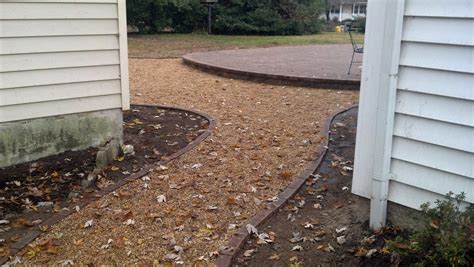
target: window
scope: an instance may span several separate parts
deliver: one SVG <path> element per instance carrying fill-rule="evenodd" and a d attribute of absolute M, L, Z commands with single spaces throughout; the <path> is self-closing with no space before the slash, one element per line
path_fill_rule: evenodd
<path fill-rule="evenodd" d="M 332 5 L 330 11 L 330 13 L 334 14 L 338 14 L 340 13 L 340 9 L 339 6 Z"/>
<path fill-rule="evenodd" d="M 355 3 L 353 7 L 353 15 L 357 15 L 357 16 L 361 15 L 365 16 L 366 14 L 366 4 L 364 3 Z"/>

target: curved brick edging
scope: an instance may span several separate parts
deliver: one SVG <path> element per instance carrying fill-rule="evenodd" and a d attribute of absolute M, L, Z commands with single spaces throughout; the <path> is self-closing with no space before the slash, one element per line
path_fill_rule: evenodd
<path fill-rule="evenodd" d="M 295 195 L 300 188 L 306 181 L 308 177 L 316 171 L 322 162 L 328 150 L 330 131 L 331 125 L 336 116 L 354 108 L 358 107 L 358 105 L 353 105 L 349 107 L 339 110 L 333 113 L 328 117 L 323 126 L 321 132 L 325 133 L 324 142 L 319 145 L 318 149 L 308 167 L 290 183 L 284 191 L 278 195 L 278 200 L 269 204 L 265 208 L 261 210 L 244 224 L 225 245 L 226 249 L 224 251 L 220 251 L 216 263 L 217 267 L 227 267 L 231 266 L 234 257 L 244 244 L 244 242 L 250 237 L 245 225 L 250 224 L 256 227 L 266 220 L 286 203 L 289 199 Z"/>
<path fill-rule="evenodd" d="M 264 66 L 257 71 L 253 70 L 245 70 L 246 66 L 239 66 L 240 62 L 232 62 L 232 57 L 230 60 L 223 55 L 221 60 L 225 63 L 221 65 L 216 62 L 216 58 L 210 60 L 205 57 L 204 54 L 213 52 L 200 52 L 183 55 L 182 59 L 183 63 L 209 73 L 231 78 L 257 81 L 258 82 L 281 85 L 290 85 L 320 88 L 335 89 L 359 90 L 360 86 L 360 80 L 348 78 L 345 74 L 347 71 L 344 65 L 344 70 L 338 69 L 337 71 L 345 73 L 337 75 L 333 73 L 326 77 L 327 73 L 320 73 L 315 76 L 309 77 L 307 73 L 302 76 L 293 76 L 284 72 L 274 73 L 274 70 L 266 70 Z M 314 66 L 301 66 L 298 61 L 294 70 L 310 68 Z M 214 53 L 230 53 L 224 49 L 223 51 L 214 51 Z M 333 62 L 334 66 L 338 66 L 339 62 Z M 263 57 L 262 62 L 268 61 Z M 230 61 L 235 67 L 229 64 Z M 322 65 L 328 62 L 321 62 Z M 267 63 L 272 65 L 272 62 Z M 348 68 L 349 63 L 346 64 Z"/>
<path fill-rule="evenodd" d="M 42 227 L 50 227 L 75 212 L 77 206 L 81 209 L 85 207 L 90 203 L 118 189 L 129 182 L 130 182 L 142 177 L 150 172 L 155 166 L 164 165 L 186 153 L 198 145 L 210 136 L 217 123 L 217 120 L 205 113 L 189 109 L 171 106 L 167 106 L 143 104 L 132 104 L 135 106 L 142 106 L 173 110 L 177 110 L 196 114 L 203 117 L 209 121 L 209 127 L 200 135 L 185 147 L 166 157 L 166 159 L 147 165 L 143 166 L 142 170 L 138 171 L 108 187 L 92 195 L 87 195 L 78 203 L 71 204 L 67 208 L 62 210 L 35 227 L 35 229 L 28 229 L 26 234 L 21 239 L 14 243 L 9 247 L 10 251 L 10 256 L 8 257 L 0 257 L 0 265 L 2 265 L 8 261 L 9 257 L 14 256 L 22 249 L 43 233 L 39 229 Z"/>

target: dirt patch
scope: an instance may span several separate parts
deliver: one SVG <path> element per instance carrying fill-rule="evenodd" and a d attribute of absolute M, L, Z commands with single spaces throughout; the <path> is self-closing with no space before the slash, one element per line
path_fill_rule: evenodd
<path fill-rule="evenodd" d="M 393 240 L 397 237 L 406 238 L 410 233 L 397 227 L 389 226 L 377 232 L 369 230 L 369 201 L 350 193 L 355 143 L 357 116 L 357 109 L 355 108 L 337 116 L 331 126 L 331 132 L 328 152 L 318 170 L 309 177 L 306 182 L 294 197 L 277 212 L 256 228 L 261 233 L 267 234 L 270 240 L 264 242 L 255 235 L 249 238 L 233 260 L 232 266 L 372 266 L 407 265 L 413 263 L 413 257 L 395 257 L 385 246 L 387 240 Z"/>
<path fill-rule="evenodd" d="M 357 110 L 353 109 L 336 117 L 332 125 L 331 130 L 329 150 L 320 167 L 299 191 L 295 197 L 289 200 L 287 204 L 258 228 L 261 232 L 271 233 L 276 237 L 273 244 L 257 244 L 255 237 L 248 240 L 243 248 L 234 260 L 234 265 L 258 266 L 274 265 L 283 266 L 298 262 L 306 266 L 331 265 L 342 265 L 353 266 L 359 264 L 359 258 L 353 256 L 347 251 L 354 248 L 363 237 L 369 234 L 368 225 L 369 208 L 367 201 L 354 195 L 350 191 L 354 152 L 357 116 Z M 345 243 L 342 245 L 338 244 L 336 238 L 344 235 Z"/>
<path fill-rule="evenodd" d="M 167 261 L 200 262 L 214 263 L 217 250 L 234 234 L 236 230 L 266 204 L 266 200 L 275 196 L 289 184 L 294 176 L 306 168 L 321 140 L 319 133 L 320 127 L 328 115 L 341 108 L 353 105 L 357 101 L 358 92 L 279 86 L 229 79 L 204 73 L 183 65 L 180 60 L 144 60 L 130 59 L 131 94 L 133 102 L 185 107 L 205 112 L 218 120 L 211 136 L 192 150 L 169 163 L 166 170 L 156 169 L 149 175 L 148 188 L 144 187 L 145 181 L 139 179 L 130 183 L 73 214 L 54 226 L 41 239 L 51 238 L 58 246 L 57 254 L 49 254 L 45 257 L 22 258 L 23 262 L 36 263 L 42 260 L 52 264 L 67 260 L 84 264 L 149 264 Z M 83 224 L 93 219 L 93 226 L 83 229 Z M 166 202 L 158 202 L 160 196 L 166 197 Z"/>
<path fill-rule="evenodd" d="M 48 230 L 39 225 L 54 214 L 75 203 L 80 203 L 83 199 L 140 170 L 145 166 L 163 159 L 186 146 L 204 131 L 209 126 L 209 121 L 203 117 L 199 115 L 177 110 L 132 105 L 131 110 L 124 112 L 124 144 L 131 145 L 135 148 L 133 153 L 118 157 L 101 174 L 97 183 L 88 188 L 82 188 L 81 183 L 95 167 L 96 147 L 80 151 L 69 151 L 30 162 L 0 169 L 0 218 L 11 223 L 1 225 L 0 239 L 2 239 L 2 249 L 21 239 L 26 234 L 26 230 Z"/>

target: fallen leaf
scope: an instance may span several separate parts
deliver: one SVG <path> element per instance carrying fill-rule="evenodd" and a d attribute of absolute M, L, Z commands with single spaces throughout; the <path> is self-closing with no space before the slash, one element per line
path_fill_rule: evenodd
<path fill-rule="evenodd" d="M 180 254 L 184 253 L 184 248 L 180 246 L 174 246 L 174 249 L 176 253 Z"/>
<path fill-rule="evenodd" d="M 167 197 L 163 195 L 159 195 L 158 197 L 157 195 L 157 199 L 158 203 L 163 203 L 167 201 L 166 198 Z"/>
<path fill-rule="evenodd" d="M 237 199 L 234 197 L 230 196 L 229 198 L 228 196 L 227 203 L 229 205 L 236 205 L 237 203 Z"/>
<path fill-rule="evenodd" d="M 249 249 L 251 250 L 246 250 L 243 255 L 246 257 L 251 257 L 254 252 L 255 254 L 256 250 L 254 249 Z"/>
<path fill-rule="evenodd" d="M 258 234 L 258 239 L 260 242 L 260 244 L 264 244 L 271 243 L 273 242 L 273 238 L 272 240 L 269 235 L 265 233 L 262 233 Z"/>
<path fill-rule="evenodd" d="M 353 168 L 352 167 L 344 166 L 343 169 L 345 171 L 353 171 Z"/>
<path fill-rule="evenodd" d="M 135 224 L 135 220 L 131 219 L 128 219 L 128 220 L 123 223 L 123 224 L 128 226 L 133 225 Z"/>
<path fill-rule="evenodd" d="M 132 193 L 125 191 L 120 191 L 119 193 L 118 191 L 118 196 L 121 198 L 129 198 L 133 196 Z"/>
<path fill-rule="evenodd" d="M 50 243 L 47 248 L 47 253 L 52 254 L 58 254 L 59 252 L 59 246 L 53 245 Z"/>
<path fill-rule="evenodd" d="M 209 236 L 213 234 L 213 230 L 206 228 L 208 227 L 204 227 L 199 229 L 197 234 L 195 235 L 198 237 L 202 237 Z"/>
<path fill-rule="evenodd" d="M 346 243 L 346 239 L 345 236 L 340 236 L 336 238 L 337 243 L 340 245 L 342 245 Z"/>
<path fill-rule="evenodd" d="M 157 169 L 157 170 L 162 171 L 170 169 L 168 167 L 163 165 L 159 165 Z"/>
<path fill-rule="evenodd" d="M 116 166 L 112 166 L 111 169 L 113 171 L 118 171 L 120 168 Z"/>
<path fill-rule="evenodd" d="M 258 231 L 256 227 L 250 224 L 247 224 L 246 227 L 248 233 L 252 235 L 253 234 L 258 235 Z"/>
<path fill-rule="evenodd" d="M 269 257 L 266 259 L 270 260 L 279 261 L 280 259 L 280 255 L 276 253 L 273 254 Z"/>
<path fill-rule="evenodd" d="M 369 258 L 376 253 L 377 253 L 377 249 L 371 249 L 366 253 L 365 257 Z"/>
<path fill-rule="evenodd" d="M 382 254 L 391 254 L 390 250 L 385 246 L 383 248 L 378 251 Z"/>
<path fill-rule="evenodd" d="M 360 257 L 365 256 L 367 253 L 367 249 L 366 249 L 363 247 L 356 247 L 353 251 L 355 256 Z"/>
<path fill-rule="evenodd" d="M 10 252 L 11 253 L 9 248 L 5 247 L 0 247 L 0 257 L 6 257 L 10 256 Z"/>
<path fill-rule="evenodd" d="M 280 176 L 283 178 L 287 179 L 291 178 L 294 174 L 292 172 L 288 171 L 284 171 L 280 173 Z"/>
<path fill-rule="evenodd" d="M 85 222 L 83 228 L 88 228 L 92 227 L 93 223 L 93 220 L 89 220 Z"/>
<path fill-rule="evenodd" d="M 294 251 L 302 251 L 303 249 L 303 247 L 299 245 L 294 246 L 291 250 Z"/>
<path fill-rule="evenodd" d="M 213 206 L 211 205 L 207 207 L 207 210 L 210 211 L 214 211 L 218 209 L 218 207 L 217 206 Z"/>
<path fill-rule="evenodd" d="M 320 245 L 316 248 L 319 250 L 327 252 L 334 252 L 335 250 L 332 246 L 331 244 L 323 244 L 325 245 Z"/>

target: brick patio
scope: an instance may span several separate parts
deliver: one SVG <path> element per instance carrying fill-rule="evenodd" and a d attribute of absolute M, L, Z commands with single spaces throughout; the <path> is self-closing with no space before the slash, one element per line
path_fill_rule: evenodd
<path fill-rule="evenodd" d="M 358 89 L 360 82 L 361 72 L 360 63 L 355 63 L 352 68 L 350 76 L 347 73 L 352 54 L 352 49 L 351 45 L 323 45 L 278 47 L 232 50 L 193 53 L 183 56 L 183 61 L 187 64 L 195 66 L 205 70 L 219 74 L 237 76 L 242 76 L 242 78 L 256 78 L 287 82 L 304 83 L 316 87 Z M 359 54 L 356 54 L 356 61 L 361 62 L 363 57 Z"/>

